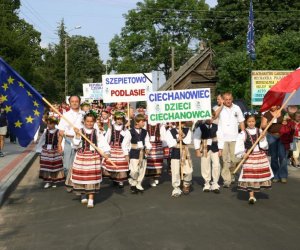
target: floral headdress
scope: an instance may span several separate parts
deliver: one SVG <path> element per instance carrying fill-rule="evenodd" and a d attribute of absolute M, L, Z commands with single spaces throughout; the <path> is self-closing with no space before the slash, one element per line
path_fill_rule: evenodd
<path fill-rule="evenodd" d="M 59 122 L 59 119 L 57 117 L 53 116 L 49 116 L 47 119 L 47 122 L 56 124 L 56 126 Z"/>
<path fill-rule="evenodd" d="M 84 119 L 85 118 L 89 116 L 93 116 L 96 120 L 98 116 L 97 112 L 93 111 L 95 110 L 90 110 L 84 115 Z"/>

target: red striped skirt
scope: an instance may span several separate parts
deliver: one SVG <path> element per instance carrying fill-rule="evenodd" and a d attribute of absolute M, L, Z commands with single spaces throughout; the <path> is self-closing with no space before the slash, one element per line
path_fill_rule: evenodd
<path fill-rule="evenodd" d="M 111 172 L 125 172 L 129 170 L 128 163 L 125 158 L 125 156 L 121 147 L 122 146 L 118 146 L 112 145 L 111 148 L 110 155 L 110 160 L 111 160 L 115 163 L 116 167 L 110 164 L 109 162 L 105 161 L 104 160 L 103 167 L 104 169 Z"/>
<path fill-rule="evenodd" d="M 151 142 L 152 147 L 147 157 L 147 169 L 159 169 L 163 167 L 164 152 L 162 147 L 162 143 L 160 142 Z"/>
<path fill-rule="evenodd" d="M 76 154 L 74 162 L 71 171 L 71 175 L 70 179 L 72 183 L 79 184 L 97 184 L 101 182 L 102 180 L 102 176 L 101 165 L 100 156 L 97 152 L 91 151 L 83 151 L 85 152 L 78 151 Z"/>
<path fill-rule="evenodd" d="M 40 160 L 40 169 L 41 171 L 52 172 L 57 172 L 63 170 L 63 166 L 62 155 L 55 150 L 53 149 L 49 150 L 45 149 L 42 149 Z"/>
<path fill-rule="evenodd" d="M 258 151 L 260 152 L 255 152 L 251 153 L 244 163 L 241 172 L 239 179 L 239 181 L 244 182 L 263 182 L 269 180 L 273 177 L 273 173 L 271 169 L 269 161 L 266 155 L 263 151 Z"/>

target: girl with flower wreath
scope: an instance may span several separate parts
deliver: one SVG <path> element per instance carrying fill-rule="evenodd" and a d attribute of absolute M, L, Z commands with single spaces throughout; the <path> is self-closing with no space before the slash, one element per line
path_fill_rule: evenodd
<path fill-rule="evenodd" d="M 124 182 L 127 181 L 127 172 L 129 171 L 128 162 L 125 157 L 122 147 L 122 143 L 125 135 L 126 128 L 125 112 L 116 111 L 114 114 L 114 122 L 108 129 L 105 135 L 107 141 L 111 148 L 110 155 L 110 159 L 115 163 L 116 167 L 109 163 L 110 162 L 105 161 L 103 167 L 107 171 L 111 174 L 109 175 L 112 180 L 114 185 L 116 185 L 120 188 L 124 188 Z"/>
<path fill-rule="evenodd" d="M 100 184 L 102 180 L 101 161 L 101 156 L 87 140 L 81 136 L 78 129 L 74 128 L 76 135 L 73 139 L 72 146 L 77 149 L 74 162 L 72 167 L 66 180 L 66 186 L 69 191 L 73 191 L 77 195 L 81 195 L 81 204 L 87 204 L 88 208 L 94 208 L 94 196 L 100 189 Z M 90 141 L 104 152 L 104 157 L 107 158 L 109 154 L 110 148 L 102 134 L 98 131 L 100 130 L 94 128 L 95 123 L 97 118 L 97 114 L 93 111 L 89 111 L 84 117 L 83 121 L 85 126 L 81 129 L 81 133 L 85 135 Z"/>
<path fill-rule="evenodd" d="M 58 140 L 58 136 L 59 130 L 54 127 L 58 124 L 58 118 L 53 116 L 46 118 L 47 126 L 42 135 L 37 146 L 36 152 L 40 153 L 40 165 L 39 178 L 43 179 L 45 183 L 44 187 L 45 189 L 51 187 L 56 187 L 56 183 L 64 181 L 65 178 L 63 166 L 62 156 L 57 150 Z"/>
<path fill-rule="evenodd" d="M 238 190 L 245 191 L 249 192 L 249 204 L 254 204 L 256 200 L 254 193 L 259 192 L 263 189 L 270 189 L 272 184 L 271 180 L 273 177 L 273 173 L 268 159 L 266 154 L 264 150 L 268 149 L 268 143 L 266 137 L 264 136 L 252 151 L 248 157 L 243 164 L 242 168 L 238 182 Z M 255 127 L 256 121 L 256 117 L 257 113 L 253 112 L 246 112 L 245 115 L 245 121 L 246 129 L 239 134 L 236 142 L 235 149 L 235 154 L 238 158 L 242 158 L 249 149 L 250 149 L 262 132 L 262 130 Z"/>

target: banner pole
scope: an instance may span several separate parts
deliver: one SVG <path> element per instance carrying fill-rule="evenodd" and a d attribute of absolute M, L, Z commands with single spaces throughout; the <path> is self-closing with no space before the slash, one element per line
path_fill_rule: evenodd
<path fill-rule="evenodd" d="M 185 160 L 183 158 L 182 141 L 182 125 L 180 120 L 179 122 L 179 133 L 180 141 L 179 139 L 180 149 L 180 164 L 181 176 L 181 180 L 183 180 L 183 165 L 185 162 Z"/>

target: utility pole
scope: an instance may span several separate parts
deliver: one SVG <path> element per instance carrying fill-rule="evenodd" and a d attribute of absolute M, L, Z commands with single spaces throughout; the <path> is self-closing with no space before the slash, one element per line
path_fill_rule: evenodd
<path fill-rule="evenodd" d="M 81 29 L 81 26 L 78 26 L 74 27 L 74 28 L 70 30 L 65 32 L 64 40 L 65 44 L 64 42 L 65 50 L 65 99 L 68 95 L 68 32 L 69 32 L 76 29 Z"/>
<path fill-rule="evenodd" d="M 67 98 L 68 94 L 68 60 L 67 49 L 68 51 L 67 47 L 68 49 L 67 36 L 69 35 L 65 34 L 65 98 Z"/>

